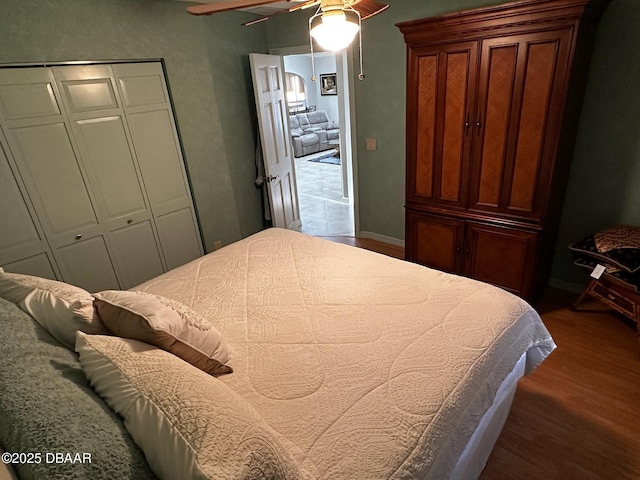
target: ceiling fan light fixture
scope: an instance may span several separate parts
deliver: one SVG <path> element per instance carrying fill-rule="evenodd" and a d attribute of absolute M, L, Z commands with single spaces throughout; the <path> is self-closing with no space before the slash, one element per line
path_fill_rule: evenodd
<path fill-rule="evenodd" d="M 349 46 L 354 39 L 360 28 L 360 23 L 358 15 L 355 11 L 338 9 L 323 11 L 322 15 L 317 15 L 312 19 L 310 27 L 310 34 L 318 43 L 322 47 L 327 50 L 334 51 L 339 51 Z"/>

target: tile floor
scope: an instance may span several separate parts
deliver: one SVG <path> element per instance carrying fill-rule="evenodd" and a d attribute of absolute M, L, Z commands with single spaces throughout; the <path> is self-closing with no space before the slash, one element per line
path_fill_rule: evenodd
<path fill-rule="evenodd" d="M 350 206 L 348 200 L 342 197 L 342 187 L 341 166 L 309 161 L 307 156 L 295 159 L 295 163 L 299 202 L 302 225 L 301 232 L 311 235 L 354 235 L 354 227 L 353 210 Z"/>

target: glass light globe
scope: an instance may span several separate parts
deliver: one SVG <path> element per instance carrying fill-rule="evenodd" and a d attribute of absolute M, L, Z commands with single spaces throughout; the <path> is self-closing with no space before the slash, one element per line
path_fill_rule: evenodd
<path fill-rule="evenodd" d="M 311 35 L 318 43 L 322 47 L 327 50 L 338 51 L 347 47 L 353 40 L 359 29 L 359 25 L 347 19 L 344 11 L 340 10 L 331 10 L 323 13 L 321 19 L 311 30 Z"/>

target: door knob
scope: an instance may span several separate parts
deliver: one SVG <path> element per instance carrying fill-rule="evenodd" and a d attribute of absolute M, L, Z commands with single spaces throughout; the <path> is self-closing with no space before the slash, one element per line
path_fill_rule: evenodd
<path fill-rule="evenodd" d="M 82 234 L 79 234 L 75 235 L 75 240 L 80 240 L 82 238 Z"/>
<path fill-rule="evenodd" d="M 278 179 L 280 177 L 276 175 L 277 176 L 270 176 L 272 175 L 265 177 L 267 181 L 272 182 Z"/>

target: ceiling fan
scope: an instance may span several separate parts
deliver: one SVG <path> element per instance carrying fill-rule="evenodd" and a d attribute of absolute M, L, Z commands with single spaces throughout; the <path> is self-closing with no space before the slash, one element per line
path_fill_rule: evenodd
<path fill-rule="evenodd" d="M 296 11 L 317 6 L 317 11 L 309 20 L 310 45 L 313 65 L 313 38 L 317 41 L 319 45 L 328 50 L 338 51 L 347 47 L 360 32 L 362 21 L 386 10 L 390 6 L 375 0 L 288 0 L 284 2 L 280 0 L 225 0 L 214 3 L 186 7 L 191 15 L 210 15 L 215 13 L 261 6 L 271 4 L 279 4 L 284 6 L 275 12 L 244 23 L 243 25 L 252 25 L 267 20 L 276 14 Z M 360 36 L 360 73 L 357 78 L 364 79 L 364 75 L 362 71 L 362 42 Z M 314 73 L 312 78 L 315 82 L 315 64 L 313 67 Z"/>
<path fill-rule="evenodd" d="M 272 14 L 263 16 L 254 20 L 244 23 L 244 25 L 251 25 L 268 19 L 272 16 L 281 13 L 291 12 L 312 7 L 318 5 L 322 10 L 349 9 L 356 10 L 360 15 L 362 20 L 369 18 L 387 9 L 389 5 L 381 3 L 376 0 L 270 0 L 226 0 L 208 4 L 187 7 L 187 11 L 193 15 L 209 15 L 220 12 L 255 7 L 272 4 L 280 4 L 280 8 Z M 294 4 L 292 7 L 287 4 Z"/>

